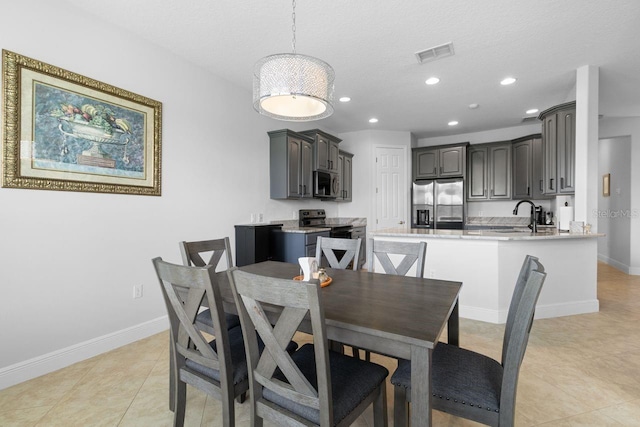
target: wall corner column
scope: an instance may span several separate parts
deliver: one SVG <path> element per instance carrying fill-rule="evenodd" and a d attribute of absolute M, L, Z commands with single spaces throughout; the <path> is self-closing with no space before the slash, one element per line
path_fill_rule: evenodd
<path fill-rule="evenodd" d="M 599 67 L 590 65 L 585 65 L 577 69 L 576 76 L 576 121 L 575 174 L 575 219 L 592 225 L 592 231 L 597 231 L 597 215 L 594 214 L 598 207 L 598 200 L 599 178 L 597 173 L 598 167 L 598 156 L 599 72 Z"/>

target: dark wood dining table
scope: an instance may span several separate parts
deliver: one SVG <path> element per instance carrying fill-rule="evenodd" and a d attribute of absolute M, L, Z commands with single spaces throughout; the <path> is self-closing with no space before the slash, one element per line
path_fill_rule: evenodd
<path fill-rule="evenodd" d="M 327 274 L 333 279 L 330 285 L 322 288 L 322 294 L 328 339 L 374 352 L 404 359 L 411 360 L 411 402 L 411 426 L 431 426 L 431 362 L 432 352 L 446 326 L 448 343 L 459 345 L 458 298 L 462 283 L 450 281 L 327 268 Z M 266 276 L 289 279 L 300 274 L 300 265 L 271 261 L 239 267 L 244 271 Z M 225 302 L 225 310 L 235 311 L 226 272 L 216 274 Z"/>

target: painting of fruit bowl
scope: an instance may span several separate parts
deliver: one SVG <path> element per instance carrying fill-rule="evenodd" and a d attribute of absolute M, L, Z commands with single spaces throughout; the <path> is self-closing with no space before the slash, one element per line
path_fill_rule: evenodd
<path fill-rule="evenodd" d="M 53 66 L 3 50 L 5 67 L 3 73 L 5 91 L 4 104 L 9 117 L 4 126 L 10 140 L 5 139 L 3 158 L 11 173 L 3 178 L 3 187 L 34 188 L 77 191 L 90 191 L 153 195 L 160 195 L 160 151 L 161 103 Z M 19 123 L 31 123 L 29 127 Z"/>

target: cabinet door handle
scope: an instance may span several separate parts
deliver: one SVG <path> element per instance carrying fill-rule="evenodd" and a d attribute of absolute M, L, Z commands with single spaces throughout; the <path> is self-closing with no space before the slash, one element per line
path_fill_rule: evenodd
<path fill-rule="evenodd" d="M 541 193 L 542 192 L 544 191 L 543 186 L 543 180 L 540 180 L 539 185 Z"/>
<path fill-rule="evenodd" d="M 433 169 L 433 175 L 436 175 L 437 173 L 437 169 L 435 166 Z"/>
<path fill-rule="evenodd" d="M 530 188 L 531 187 L 527 187 L 527 195 L 530 196 L 531 195 Z"/>
<path fill-rule="evenodd" d="M 306 184 L 302 186 L 303 190 L 303 195 L 307 194 L 306 185 Z"/>
<path fill-rule="evenodd" d="M 560 180 L 560 188 L 561 190 L 565 188 L 564 181 L 564 177 L 561 177 Z"/>
<path fill-rule="evenodd" d="M 297 194 L 302 195 L 303 193 L 303 185 L 299 185 L 299 193 Z"/>
<path fill-rule="evenodd" d="M 444 167 L 440 166 L 440 175 L 444 174 L 443 173 L 443 168 Z"/>
<path fill-rule="evenodd" d="M 554 179 L 550 179 L 550 184 L 549 188 L 550 190 L 554 190 L 554 186 L 553 183 Z"/>

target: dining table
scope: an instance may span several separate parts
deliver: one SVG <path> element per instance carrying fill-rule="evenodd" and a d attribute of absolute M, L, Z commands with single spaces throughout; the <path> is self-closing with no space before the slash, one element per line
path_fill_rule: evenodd
<path fill-rule="evenodd" d="M 327 268 L 326 271 L 332 282 L 321 290 L 327 334 L 329 340 L 371 351 L 377 353 L 411 361 L 411 426 L 431 426 L 431 376 L 432 352 L 447 327 L 447 343 L 459 346 L 459 323 L 458 300 L 462 282 L 373 273 L 362 270 L 346 270 Z M 300 265 L 272 260 L 240 267 L 244 271 L 265 276 L 290 279 L 300 275 Z M 224 302 L 225 311 L 236 312 L 226 272 L 218 272 L 216 276 Z"/>

